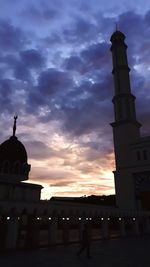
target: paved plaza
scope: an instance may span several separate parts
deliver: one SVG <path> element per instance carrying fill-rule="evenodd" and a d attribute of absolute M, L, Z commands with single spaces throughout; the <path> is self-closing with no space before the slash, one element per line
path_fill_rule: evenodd
<path fill-rule="evenodd" d="M 91 258 L 89 259 L 86 258 L 85 252 L 78 257 L 76 255 L 79 245 L 75 244 L 67 246 L 59 246 L 53 247 L 46 249 L 41 249 L 34 251 L 29 251 L 11 252 L 0 255 L 0 267 L 52 267 L 73 267 L 77 266 L 82 267 L 86 266 L 99 267 L 150 267 L 150 237 L 138 237 L 136 238 L 132 238 L 118 239 L 103 241 L 93 241 L 91 248 Z"/>

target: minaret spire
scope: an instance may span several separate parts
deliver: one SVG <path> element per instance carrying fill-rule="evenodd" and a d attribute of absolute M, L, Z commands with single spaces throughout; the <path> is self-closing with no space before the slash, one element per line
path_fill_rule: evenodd
<path fill-rule="evenodd" d="M 15 136 L 16 130 L 16 124 L 18 116 L 16 116 L 18 115 L 14 116 L 14 120 L 13 131 L 13 136 Z"/>

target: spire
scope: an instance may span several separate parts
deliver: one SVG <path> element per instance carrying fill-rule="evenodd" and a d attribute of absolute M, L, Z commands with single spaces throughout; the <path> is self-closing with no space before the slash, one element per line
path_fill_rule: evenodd
<path fill-rule="evenodd" d="M 115 26 L 116 31 L 118 31 L 118 23 L 116 21 Z"/>
<path fill-rule="evenodd" d="M 14 120 L 13 131 L 13 136 L 15 136 L 16 130 L 16 123 L 18 116 L 16 116 L 18 115 L 14 116 Z"/>

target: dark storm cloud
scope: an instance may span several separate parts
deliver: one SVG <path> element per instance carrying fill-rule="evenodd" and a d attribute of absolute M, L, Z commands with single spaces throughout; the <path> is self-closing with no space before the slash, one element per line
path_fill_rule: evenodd
<path fill-rule="evenodd" d="M 117 20 L 118 22 L 118 29 L 122 31 L 126 36 L 125 42 L 127 43 L 128 47 L 127 54 L 128 52 L 128 57 L 129 65 L 131 69 L 131 89 L 137 99 L 136 101 L 137 119 L 144 125 L 141 129 L 144 134 L 149 134 L 150 130 L 148 119 L 148 114 L 150 114 L 149 101 L 149 97 L 148 90 L 150 82 L 149 81 L 149 75 L 147 75 L 149 66 L 150 59 L 149 54 L 150 56 L 150 48 L 149 43 L 150 29 L 149 25 L 150 11 L 143 15 L 138 14 L 133 11 L 128 11 L 119 15 Z M 141 66 L 141 71 L 135 68 L 137 66 Z M 104 33 L 106 27 L 102 27 Z M 107 23 L 107 27 L 109 31 L 109 26 Z M 143 71 L 143 67 L 144 69 L 145 71 Z"/>
<path fill-rule="evenodd" d="M 143 38 L 145 36 L 141 36 L 141 32 L 143 34 L 145 32 L 144 27 L 144 19 L 142 15 L 138 14 L 133 11 L 129 11 L 124 13 L 120 15 L 119 14 L 118 21 L 118 27 L 127 34 L 130 41 L 132 40 L 132 42 L 137 42 L 139 38 Z M 136 40 L 135 38 L 136 35 Z M 132 28 L 131 26 L 132 24 Z"/>
<path fill-rule="evenodd" d="M 29 50 L 16 51 L 19 53 L 15 54 L 11 54 L 3 55 L 1 57 L 1 64 L 5 65 L 7 73 L 8 71 L 12 71 L 13 73 L 13 75 L 16 80 L 29 81 L 31 82 L 32 80 L 32 75 L 31 70 L 39 70 L 43 67 L 45 63 L 45 59 L 43 55 L 38 50 L 34 49 L 27 49 Z"/>
<path fill-rule="evenodd" d="M 81 17 L 76 16 L 78 17 L 72 17 L 74 18 L 70 26 L 63 31 L 63 35 L 65 42 L 72 43 L 73 43 L 76 45 L 78 45 L 91 41 L 93 37 L 93 41 L 96 37 L 97 40 L 97 25 L 93 22 L 83 18 L 83 17 L 79 16 Z"/>
<path fill-rule="evenodd" d="M 148 13 L 145 14 L 145 18 L 144 18 L 146 23 L 149 28 L 150 25 L 150 10 L 146 12 Z"/>
<path fill-rule="evenodd" d="M 94 101 L 96 100 L 92 97 L 82 101 L 83 102 L 79 104 L 74 107 L 63 106 L 62 108 L 65 115 L 64 120 L 63 128 L 68 132 L 74 135 L 78 136 L 83 134 L 87 134 L 100 128 L 105 126 L 104 123 L 106 123 L 106 117 L 108 121 L 108 118 L 110 114 L 110 109 L 109 107 L 105 107 L 110 103 L 107 101 L 102 103 L 98 101 Z"/>
<path fill-rule="evenodd" d="M 21 13 L 26 16 L 31 20 L 35 22 L 38 22 L 39 24 L 39 17 L 41 22 L 41 19 L 45 20 L 49 20 L 53 19 L 56 15 L 57 14 L 56 9 L 50 9 L 44 6 L 45 7 L 38 8 L 34 6 L 32 6 L 30 7 Z"/>
<path fill-rule="evenodd" d="M 31 49 L 29 50 L 25 50 L 20 52 L 20 57 L 22 61 L 25 64 L 23 65 L 27 65 L 28 68 L 40 68 L 44 65 L 45 61 L 45 60 L 44 56 L 40 52 L 35 49 Z"/>
<path fill-rule="evenodd" d="M 149 97 L 149 91 L 150 83 L 149 76 L 147 79 L 141 75 L 134 72 L 133 73 L 132 77 L 131 75 L 132 81 L 132 85 L 134 89 L 133 91 L 135 96 L 136 96 L 136 107 L 137 119 L 142 125 L 142 126 L 141 130 L 144 135 L 149 135 L 150 131 L 149 116 L 150 112 Z"/>
<path fill-rule="evenodd" d="M 82 57 L 85 62 L 86 67 L 87 65 L 87 69 L 89 68 L 93 70 L 98 69 L 105 70 L 106 72 L 106 66 L 108 66 L 108 62 L 110 62 L 110 56 L 108 52 L 109 52 L 109 46 L 108 44 L 103 42 L 104 43 L 98 43 L 90 45 L 87 49 L 83 50 L 81 54 L 81 59 Z"/>
<path fill-rule="evenodd" d="M 15 63 L 17 64 L 15 65 L 14 66 L 14 71 L 13 69 L 14 75 L 14 77 L 18 80 L 26 81 L 30 81 L 30 82 L 32 81 L 32 77 L 30 72 L 30 68 L 29 70 L 26 65 L 22 64 L 24 63 L 19 61 Z"/>
<path fill-rule="evenodd" d="M 112 81 L 111 76 L 106 75 L 102 75 L 103 69 L 105 64 L 108 64 L 108 59 L 104 52 L 108 46 L 107 44 L 103 43 L 89 46 L 86 50 L 81 53 L 80 57 L 75 56 L 71 56 L 68 60 L 66 59 L 63 66 L 65 66 L 67 70 L 65 72 L 54 69 L 50 69 L 42 73 L 39 77 L 38 82 L 38 86 L 30 93 L 29 98 L 32 104 L 32 109 L 37 106 L 49 104 L 51 110 L 53 110 L 56 112 L 52 112 L 53 118 L 60 118 L 63 122 L 63 129 L 73 135 L 78 135 L 88 133 L 100 127 L 96 120 L 103 112 L 103 118 L 108 120 L 110 113 L 110 108 L 105 109 L 105 105 L 107 105 L 107 99 L 111 100 L 112 90 Z M 79 87 L 73 83 L 71 76 L 71 72 L 69 72 L 73 70 L 73 63 L 75 63 L 80 67 L 75 70 L 78 70 L 80 74 L 85 75 L 85 80 Z M 90 72 L 92 74 L 87 77 L 94 78 L 96 80 L 93 84 L 88 79 L 86 82 L 86 75 Z M 81 70 L 83 67 L 85 63 L 85 71 Z M 96 68 L 101 70 L 95 71 Z M 83 58 L 84 64 L 81 62 Z M 55 108 L 57 106 L 60 108 Z"/>
<path fill-rule="evenodd" d="M 91 78 L 97 73 L 93 73 L 98 70 L 102 72 L 108 72 L 108 67 L 110 70 L 110 61 L 109 46 L 106 42 L 98 43 L 100 42 L 89 45 L 85 47 L 78 55 L 73 55 L 68 58 L 65 61 L 64 59 L 64 64 L 63 66 L 68 70 L 73 70 L 80 73 L 82 75 L 86 75 L 90 72 L 92 72 L 91 74 Z"/>
<path fill-rule="evenodd" d="M 113 95 L 113 86 L 112 84 L 113 80 L 111 76 L 109 74 L 108 76 L 104 76 L 102 80 L 93 84 L 91 87 L 92 94 L 95 95 L 96 99 L 100 101 L 101 101 L 108 100 L 106 101 L 110 100 Z"/>
<path fill-rule="evenodd" d="M 36 1 L 35 3 L 31 2 L 33 3 L 30 2 L 28 6 L 22 10 L 20 14 L 26 19 L 27 18 L 30 22 L 35 23 L 39 25 L 52 21 L 59 18 L 57 17 L 61 15 L 60 5 L 61 5 L 59 1 L 59 6 L 56 5 L 56 0 L 54 5 L 54 3 L 49 1 L 50 2 L 45 1 L 39 2 Z"/>
<path fill-rule="evenodd" d="M 68 70 L 72 70 L 78 72 L 83 73 L 85 68 L 84 63 L 80 56 L 74 55 L 75 56 L 71 56 L 64 61 L 63 63 L 63 67 L 67 69 Z"/>
<path fill-rule="evenodd" d="M 61 44 L 63 44 L 63 40 L 62 35 L 56 32 L 51 33 L 48 37 L 47 35 L 46 37 L 41 39 L 42 45 L 45 47 L 43 48 L 47 48 Z"/>
<path fill-rule="evenodd" d="M 50 68 L 52 69 L 47 69 L 47 70 L 41 73 L 38 79 L 38 84 L 37 88 L 38 92 L 46 96 L 46 95 L 49 96 L 56 93 L 60 90 L 64 90 L 69 88 L 67 87 L 70 87 L 72 81 L 71 81 L 70 77 L 68 77 L 67 73 L 63 71 L 60 71 L 56 69 Z"/>
<path fill-rule="evenodd" d="M 0 108 L 1 112 L 12 112 L 13 110 L 12 98 L 13 88 L 13 81 L 10 79 L 0 79 L 0 104 L 1 102 Z"/>
<path fill-rule="evenodd" d="M 141 132 L 145 135 L 149 135 L 150 130 L 149 123 L 150 106 L 149 105 L 149 96 L 148 92 L 150 83 L 148 72 L 149 74 L 150 50 L 149 42 L 150 30 L 150 26 L 149 22 L 150 14 L 149 10 L 144 16 L 140 15 L 133 12 L 127 12 L 119 16 L 119 23 L 121 30 L 125 32 L 127 37 L 126 41 L 128 45 L 128 55 L 129 61 L 131 68 L 131 80 L 132 90 L 136 97 L 137 98 L 136 103 L 137 115 L 137 119 L 142 123 L 143 127 L 141 128 Z M 140 69 L 136 71 L 135 69 L 133 70 L 134 65 L 140 66 Z"/>
<path fill-rule="evenodd" d="M 51 109 L 55 109 L 55 104 L 57 104 L 57 98 L 61 98 L 60 94 L 65 94 L 65 90 L 66 90 L 66 94 L 69 89 L 73 86 L 73 82 L 72 79 L 68 73 L 64 71 L 60 71 L 56 69 L 50 68 L 40 73 L 38 80 L 37 86 L 34 86 L 30 93 L 29 94 L 28 102 L 29 106 L 28 105 L 29 110 L 34 112 L 38 107 L 46 105 L 51 105 Z M 56 101 L 52 101 L 55 99 L 56 97 Z M 55 118 L 55 114 L 53 114 L 54 116 Z M 31 105 L 31 110 L 30 108 Z"/>
<path fill-rule="evenodd" d="M 19 29 L 9 25 L 2 25 L 4 29 L 9 28 L 10 34 L 12 41 L 12 47 L 19 48 L 17 56 L 11 54 L 5 57 L 5 63 L 13 70 L 13 74 L 16 79 L 30 83 L 30 88 L 26 93 L 27 97 L 26 112 L 35 113 L 39 107 L 47 107 L 53 111 L 52 115 L 49 113 L 44 116 L 48 116 L 47 121 L 51 119 L 62 120 L 63 129 L 73 135 L 77 136 L 97 130 L 100 126 L 105 128 L 104 124 L 112 121 L 112 107 L 111 100 L 113 93 L 113 81 L 111 75 L 111 54 L 109 50 L 110 45 L 105 41 L 98 41 L 98 30 L 103 29 L 102 34 L 111 30 L 113 19 L 105 17 L 101 15 L 90 20 L 76 15 L 72 19 L 71 24 L 58 34 L 58 31 L 55 32 L 55 40 L 57 44 L 64 39 L 67 47 L 67 41 L 74 47 L 74 52 L 63 58 L 63 62 L 61 65 L 61 70 L 59 70 L 55 58 L 53 58 L 53 62 L 57 65 L 53 68 L 46 69 L 45 60 L 41 51 L 34 49 L 23 49 L 22 46 L 23 35 Z M 127 41 L 130 44 L 129 55 L 131 67 L 138 61 L 134 58 L 137 51 L 139 51 L 141 56 L 143 49 L 143 56 L 140 57 L 139 62 L 147 59 L 149 54 L 149 46 L 144 45 L 139 41 L 142 40 L 141 31 L 143 31 L 144 37 L 148 39 L 148 30 L 143 27 L 148 24 L 149 18 L 149 11 L 145 16 L 138 15 L 134 12 L 125 12 L 118 16 L 118 27 L 127 34 Z M 36 7 L 30 9 L 30 15 L 34 17 L 42 16 L 46 19 L 51 19 L 51 14 L 50 9 L 46 11 L 44 5 L 42 10 Z M 83 47 L 76 52 L 77 41 L 80 44 L 87 43 Z M 35 85 L 32 70 L 37 70 L 36 74 L 37 82 Z M 137 74 L 136 79 L 138 88 L 140 79 Z M 47 41 L 52 39 L 52 35 L 46 37 Z M 79 85 L 74 82 L 75 79 L 80 80 Z M 138 39 L 138 46 L 135 40 L 135 35 Z M 79 76 L 73 76 L 76 72 Z M 90 12 L 89 8 L 86 12 Z M 138 91 L 134 92 L 138 95 Z M 142 113 L 142 105 L 141 106 Z"/>
<path fill-rule="evenodd" d="M 106 122 L 113 120 L 111 118 L 112 108 L 110 108 L 111 104 L 111 100 L 113 93 L 113 81 L 111 76 L 111 54 L 109 51 L 109 45 L 105 42 L 101 43 L 96 43 L 85 47 L 78 56 L 74 55 L 67 59 L 64 66 L 68 69 L 77 71 L 82 75 L 84 74 L 85 81 L 89 77 L 94 80 L 93 86 L 86 81 L 82 87 L 76 88 L 76 95 L 74 90 L 72 95 L 77 98 L 73 105 L 67 105 L 67 100 L 65 105 L 62 105 L 62 109 L 65 115 L 64 118 L 64 125 L 65 129 L 73 134 L 78 135 L 98 129 L 98 124 L 95 118 L 99 118 L 98 114 L 108 114 L 105 116 Z M 145 26 L 148 20 L 148 13 L 146 16 L 138 15 L 134 12 L 125 12 L 118 17 L 118 21 L 119 29 L 125 32 L 127 36 L 126 42 L 129 44 L 128 55 L 131 69 L 136 63 L 145 62 L 148 58 L 150 53 L 150 49 L 148 44 L 143 45 L 143 37 L 148 40 L 149 36 L 149 30 Z M 135 80 L 133 84 L 133 91 L 137 97 L 140 96 L 139 87 L 142 87 L 143 83 L 143 76 L 142 78 L 135 70 L 132 75 Z M 80 90 L 90 93 L 90 97 L 82 99 L 78 98 L 78 91 Z M 144 97 L 140 107 L 140 112 L 144 114 Z M 74 30 L 72 36 L 78 36 L 79 32 Z M 110 73 L 103 78 L 102 73 Z M 107 113 L 104 108 L 108 105 Z M 105 103 L 101 103 L 102 99 L 106 101 Z M 137 62 L 136 56 L 140 57 Z M 109 23 L 113 23 L 111 19 Z M 71 103 L 71 96 L 69 99 Z M 90 30 L 86 32 L 90 33 Z M 104 126 L 104 120 L 102 126 Z M 101 74 L 98 70 L 102 72 Z M 146 109 L 148 112 L 148 107 Z"/>
<path fill-rule="evenodd" d="M 109 50 L 108 44 L 103 42 L 102 44 L 97 43 L 89 46 L 81 52 L 80 56 L 72 56 L 63 63 L 69 72 L 69 69 L 79 72 L 84 77 L 83 80 L 85 80 L 79 87 L 75 86 L 73 90 L 67 95 L 66 93 L 65 97 L 67 101 L 62 100 L 61 107 L 61 111 L 63 111 L 64 117 L 64 122 L 63 126 L 65 130 L 75 135 L 85 134 L 95 130 L 99 128 L 99 124 L 97 120 L 101 113 L 103 114 L 103 118 L 108 120 L 111 111 L 110 107 L 109 102 L 112 96 L 112 79 L 111 75 L 106 74 L 109 70 L 105 67 L 110 65 Z M 91 82 L 89 79 L 93 80 L 95 82 Z M 107 109 L 104 108 L 108 105 Z"/>
<path fill-rule="evenodd" d="M 149 15 L 149 11 L 144 15 L 142 15 L 138 14 L 133 11 L 127 11 L 129 12 L 122 13 L 118 18 L 118 24 L 119 29 L 125 33 L 126 37 L 126 41 L 128 45 L 128 49 L 129 61 L 131 67 L 141 59 L 144 62 L 146 58 L 143 57 L 145 53 L 144 52 L 150 50 L 149 45 L 148 47 L 147 42 L 149 43 L 150 28 L 148 22 Z"/>
<path fill-rule="evenodd" d="M 34 49 L 29 49 L 31 50 L 26 50 L 20 51 L 18 61 L 17 59 L 14 65 L 13 63 L 14 70 L 14 74 L 15 78 L 23 81 L 27 81 L 32 82 L 33 77 L 32 76 L 31 70 L 38 70 L 42 68 L 44 66 L 45 60 L 44 56 L 38 51 Z"/>
<path fill-rule="evenodd" d="M 25 34 L 20 28 L 13 25 L 8 21 L 4 20 L 0 20 L 0 49 L 4 50 L 3 51 L 3 52 L 12 51 L 16 51 L 22 49 L 27 43 L 27 38 Z"/>

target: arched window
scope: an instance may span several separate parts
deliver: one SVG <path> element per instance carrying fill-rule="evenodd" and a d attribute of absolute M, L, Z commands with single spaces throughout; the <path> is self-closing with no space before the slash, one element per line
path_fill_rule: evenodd
<path fill-rule="evenodd" d="M 14 163 L 13 169 L 13 173 L 16 174 L 20 174 L 20 162 L 18 161 Z"/>
<path fill-rule="evenodd" d="M 9 173 L 10 169 L 10 164 L 8 160 L 7 160 L 3 162 L 2 165 L 2 173 Z"/>

